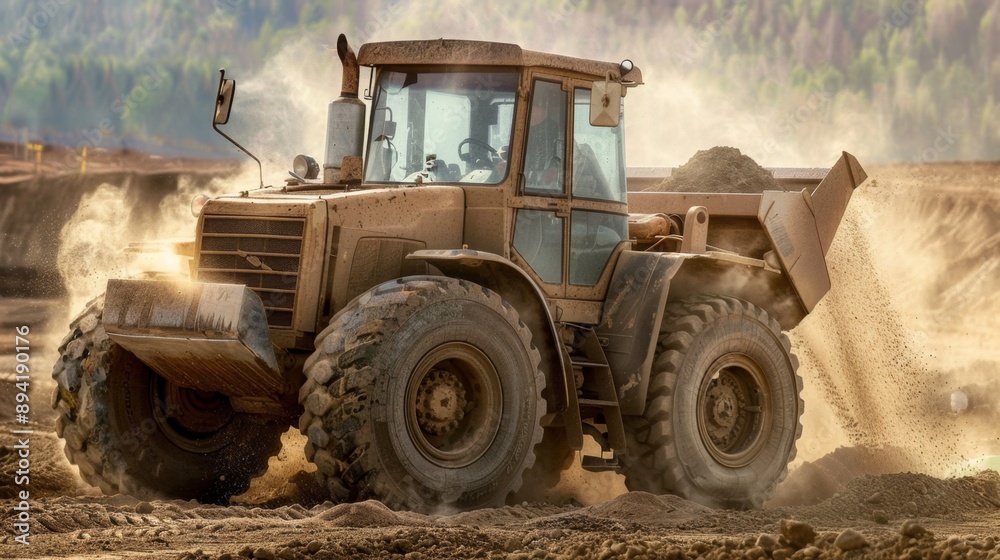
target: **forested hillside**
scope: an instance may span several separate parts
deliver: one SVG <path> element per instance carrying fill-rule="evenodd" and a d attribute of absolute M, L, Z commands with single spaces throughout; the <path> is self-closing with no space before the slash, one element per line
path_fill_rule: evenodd
<path fill-rule="evenodd" d="M 355 46 L 369 40 L 452 37 L 517 42 L 526 48 L 614 60 L 630 56 L 644 71 L 647 84 L 627 100 L 648 111 L 664 106 L 670 110 L 658 120 L 685 128 L 685 136 L 703 122 L 707 142 L 735 142 L 741 136 L 769 137 L 774 146 L 791 143 L 807 148 L 838 135 L 878 160 L 1000 159 L 1000 0 L 850 0 L 839 2 L 800 0 L 693 0 L 596 2 L 585 0 L 543 0 L 538 2 L 343 0 L 320 2 L 265 0 L 163 1 L 17 0 L 0 4 L 0 131 L 6 138 L 23 135 L 74 146 L 123 147 L 206 153 L 232 153 L 215 140 L 208 119 L 220 66 L 246 77 L 260 71 L 291 44 L 308 42 L 320 64 L 336 65 L 323 51 L 344 31 Z M 326 73 L 292 66 L 316 63 L 309 57 L 286 57 L 274 71 L 328 77 Z M 797 159 L 782 146 L 756 150 L 789 161 Z M 652 160 L 647 141 L 629 150 Z M 320 88 L 333 98 L 339 84 L 329 83 Z M 280 96 L 289 84 L 276 84 L 268 95 Z M 722 120 L 716 115 L 719 104 L 733 113 Z"/>

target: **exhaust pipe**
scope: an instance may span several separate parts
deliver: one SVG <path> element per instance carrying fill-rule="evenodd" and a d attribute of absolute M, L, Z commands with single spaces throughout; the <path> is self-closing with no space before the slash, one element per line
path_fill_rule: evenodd
<path fill-rule="evenodd" d="M 337 51 L 343 67 L 341 97 L 350 97 L 357 98 L 359 87 L 359 77 L 360 71 L 356 56 L 352 48 L 350 47 L 344 34 L 340 34 L 337 43 Z"/>
<path fill-rule="evenodd" d="M 355 53 L 348 43 L 345 34 L 340 34 L 337 43 L 337 51 L 343 67 L 341 96 L 330 103 L 328 109 L 328 126 L 326 144 L 323 181 L 327 184 L 343 183 L 352 180 L 360 180 L 361 158 L 363 151 L 363 139 L 365 115 L 365 104 L 358 99 L 359 79 L 360 70 Z M 344 158 L 357 158 L 346 162 Z"/>

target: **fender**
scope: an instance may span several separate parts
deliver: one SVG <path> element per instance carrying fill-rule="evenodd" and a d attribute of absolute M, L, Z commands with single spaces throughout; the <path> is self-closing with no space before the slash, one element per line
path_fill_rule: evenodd
<path fill-rule="evenodd" d="M 407 255 L 406 259 L 423 261 L 433 265 L 447 276 L 471 281 L 497 292 L 517 309 L 521 318 L 532 332 L 532 338 L 540 354 L 546 381 L 549 415 L 545 421 L 551 423 L 553 419 L 552 413 L 563 413 L 570 448 L 582 449 L 582 432 L 578 407 L 570 405 L 576 400 L 575 391 L 570 395 L 570 387 L 574 387 L 571 370 L 563 354 L 555 324 L 543 293 L 525 272 L 508 259 L 493 253 L 467 249 L 455 250 L 419 250 Z"/>
<path fill-rule="evenodd" d="M 602 343 L 617 388 L 620 410 L 623 415 L 641 415 L 645 409 L 650 374 L 671 281 L 689 255 L 670 253 L 626 251 L 619 256 L 608 291 L 601 321 L 594 329 Z"/>
<path fill-rule="evenodd" d="M 797 323 L 805 314 L 787 278 L 778 270 L 770 268 L 761 260 L 712 251 L 702 254 L 624 251 L 617 263 L 608 292 L 601 321 L 594 329 L 603 344 L 618 393 L 620 410 L 623 415 L 642 415 L 645 409 L 649 379 L 659 337 L 664 310 L 667 302 L 704 294 L 724 295 L 741 299 L 762 308 L 786 328 Z"/>

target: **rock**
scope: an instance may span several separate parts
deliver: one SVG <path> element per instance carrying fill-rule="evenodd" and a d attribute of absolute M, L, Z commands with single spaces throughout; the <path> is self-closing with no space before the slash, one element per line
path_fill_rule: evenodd
<path fill-rule="evenodd" d="M 780 548 L 775 550 L 772 554 L 773 560 L 786 560 L 791 557 L 794 553 L 793 549 L 787 548 Z"/>
<path fill-rule="evenodd" d="M 744 557 L 750 560 L 761 560 L 767 557 L 767 553 L 760 547 L 754 547 L 745 552 Z"/>
<path fill-rule="evenodd" d="M 314 541 L 309 542 L 305 549 L 311 554 L 314 554 L 321 550 L 323 545 L 321 541 L 316 540 L 312 540 Z"/>
<path fill-rule="evenodd" d="M 628 560 L 642 556 L 648 550 L 644 547 L 639 545 L 629 545 L 626 550 L 625 557 Z"/>
<path fill-rule="evenodd" d="M 901 535 L 905 537 L 918 539 L 926 534 L 926 529 L 921 525 L 915 521 L 911 520 L 907 520 L 903 522 L 900 531 Z"/>
<path fill-rule="evenodd" d="M 925 483 L 921 481 L 917 481 L 912 486 L 914 491 L 921 495 L 925 495 L 928 493 L 928 489 Z"/>
<path fill-rule="evenodd" d="M 257 548 L 253 553 L 253 558 L 256 560 L 277 560 L 274 552 L 268 549 L 262 548 Z"/>
<path fill-rule="evenodd" d="M 846 529 L 837 536 L 834 542 L 834 546 L 843 551 L 851 551 L 861 549 L 870 545 L 863 535 L 852 529 Z"/>
<path fill-rule="evenodd" d="M 864 501 L 867 503 L 870 504 L 876 504 L 882 502 L 883 497 L 881 492 L 876 492 Z"/>
<path fill-rule="evenodd" d="M 154 509 L 153 505 L 146 501 L 138 503 L 135 507 L 135 512 L 139 514 L 148 514 L 153 513 Z"/>
<path fill-rule="evenodd" d="M 755 546 L 760 548 L 766 552 L 770 554 L 776 549 L 778 545 L 777 540 L 774 536 L 767 534 L 762 534 L 756 539 Z"/>
<path fill-rule="evenodd" d="M 234 556 L 232 554 L 228 553 L 222 553 L 224 554 L 220 554 L 217 558 L 217 560 L 234 560 Z"/>
<path fill-rule="evenodd" d="M 889 518 L 885 510 L 878 509 L 873 511 L 873 519 L 876 523 L 881 524 L 888 524 Z"/>
<path fill-rule="evenodd" d="M 811 525 L 798 521 L 782 519 L 780 522 L 780 531 L 785 540 L 795 549 L 801 549 L 813 543 L 816 537 L 816 533 Z"/>
<path fill-rule="evenodd" d="M 822 550 L 815 546 L 810 546 L 799 552 L 806 558 L 819 558 L 822 554 Z"/>
<path fill-rule="evenodd" d="M 245 546 L 244 548 L 240 550 L 239 555 L 239 556 L 247 558 L 253 558 L 254 552 L 252 548 L 248 546 Z"/>

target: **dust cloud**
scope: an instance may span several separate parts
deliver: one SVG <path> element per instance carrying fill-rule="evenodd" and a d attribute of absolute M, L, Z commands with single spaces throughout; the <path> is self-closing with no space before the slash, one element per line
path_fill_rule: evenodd
<path fill-rule="evenodd" d="M 948 165 L 882 168 L 868 184 L 855 193 L 828 257 L 833 289 L 792 334 L 802 365 L 805 388 L 804 438 L 800 443 L 800 460 L 814 460 L 838 445 L 902 448 L 909 457 L 908 468 L 940 477 L 954 471 L 956 465 L 983 455 L 1000 453 L 995 427 L 1000 417 L 1000 400 L 997 395 L 1000 354 L 994 345 L 1000 330 L 997 268 L 1000 260 L 996 215 L 1000 212 L 1000 197 L 983 189 L 997 166 L 969 164 L 965 176 L 954 175 Z M 966 401 L 953 408 L 953 398 Z"/>
<path fill-rule="evenodd" d="M 673 21 L 639 22 L 626 9 L 609 17 L 579 1 L 567 0 L 549 7 L 513 6 L 498 10 L 488 4 L 472 5 L 456 0 L 436 2 L 402 1 L 372 11 L 365 26 L 343 30 L 356 48 L 363 42 L 450 38 L 516 43 L 525 49 L 613 62 L 630 59 L 641 69 L 645 84 L 629 92 L 625 100 L 627 152 L 630 166 L 679 166 L 697 151 L 717 146 L 735 146 L 765 167 L 827 166 L 845 149 L 864 157 L 864 162 L 883 161 L 891 146 L 887 131 L 869 100 L 844 94 L 837 97 L 819 87 L 796 97 L 785 84 L 773 81 L 762 86 L 762 93 L 735 85 L 726 90 L 708 82 L 700 73 L 713 62 L 713 56 L 732 50 L 728 28 L 738 23 L 734 13 L 743 3 L 736 1 L 720 11 L 720 16 L 704 28 L 682 26 Z M 745 70 L 787 75 L 789 68 L 772 68 L 773 61 L 759 60 L 756 67 Z M 556 30 L 582 30 L 578 33 L 552 32 Z M 769 100 L 766 104 L 751 101 L 760 97 Z"/>
<path fill-rule="evenodd" d="M 128 231 L 127 227 L 130 210 L 123 199 L 120 185 L 101 184 L 94 192 L 83 195 L 77 210 L 64 226 L 60 235 L 60 242 L 57 260 L 58 268 L 68 295 L 68 307 L 76 314 L 89 300 L 103 292 L 108 278 L 126 276 L 127 260 L 123 250 Z"/>
<path fill-rule="evenodd" d="M 325 152 L 327 109 L 328 103 L 340 95 L 341 79 L 341 64 L 335 49 L 336 34 L 331 38 L 324 35 L 310 34 L 284 44 L 254 75 L 241 77 L 238 69 L 232 69 L 228 76 L 238 81 L 230 122 L 221 129 L 261 159 L 265 185 L 281 185 L 291 169 L 294 157 L 299 154 L 309 155 L 322 165 Z M 256 188 L 260 183 L 256 163 L 249 159 L 241 178 L 239 190 Z M 352 43 L 355 50 L 361 45 Z"/>

